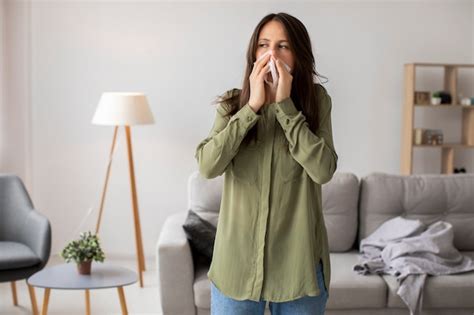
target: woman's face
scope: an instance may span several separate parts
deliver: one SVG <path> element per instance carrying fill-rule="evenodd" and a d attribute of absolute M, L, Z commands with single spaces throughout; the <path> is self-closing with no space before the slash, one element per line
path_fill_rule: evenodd
<path fill-rule="evenodd" d="M 257 44 L 256 59 L 268 51 L 271 50 L 274 57 L 283 61 L 292 69 L 294 69 L 294 56 L 292 50 L 288 41 L 284 27 L 279 21 L 271 20 L 264 25 L 260 32 Z"/>

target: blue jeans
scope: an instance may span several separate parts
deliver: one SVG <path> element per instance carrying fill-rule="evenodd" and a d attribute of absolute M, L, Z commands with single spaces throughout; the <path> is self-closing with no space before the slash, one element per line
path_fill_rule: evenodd
<path fill-rule="evenodd" d="M 328 294 L 325 287 L 321 261 L 316 267 L 317 281 L 322 293 L 318 296 L 305 296 L 292 301 L 282 302 L 269 302 L 269 308 L 272 315 L 320 315 L 324 314 L 328 297 Z M 211 280 L 211 315 L 263 315 L 266 307 L 266 301 L 262 299 L 259 302 L 250 300 L 236 300 L 225 295 L 219 291 Z"/>

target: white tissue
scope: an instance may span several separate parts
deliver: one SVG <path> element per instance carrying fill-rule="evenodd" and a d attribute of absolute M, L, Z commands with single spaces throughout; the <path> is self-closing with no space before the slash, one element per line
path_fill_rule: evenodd
<path fill-rule="evenodd" d="M 270 72 L 272 76 L 272 81 L 274 82 L 270 82 L 267 78 L 267 76 L 265 76 L 264 81 L 271 86 L 272 89 L 276 90 L 278 84 L 279 76 L 276 65 L 272 58 L 271 57 L 268 63 L 269 64 L 269 68 L 266 73 Z M 257 61 L 263 58 L 268 54 L 271 54 L 271 50 L 266 52 L 260 56 Z M 280 60 L 283 64 L 289 73 L 291 69 L 284 61 Z"/>

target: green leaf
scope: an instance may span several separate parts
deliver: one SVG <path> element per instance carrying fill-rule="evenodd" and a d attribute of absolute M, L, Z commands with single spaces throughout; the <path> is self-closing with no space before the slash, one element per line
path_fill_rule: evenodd
<path fill-rule="evenodd" d="M 60 253 L 61 257 L 67 262 L 74 261 L 78 263 L 88 260 L 103 262 L 105 258 L 105 255 L 100 245 L 99 237 L 95 235 L 89 231 L 80 233 L 79 239 L 70 241 L 63 249 Z"/>

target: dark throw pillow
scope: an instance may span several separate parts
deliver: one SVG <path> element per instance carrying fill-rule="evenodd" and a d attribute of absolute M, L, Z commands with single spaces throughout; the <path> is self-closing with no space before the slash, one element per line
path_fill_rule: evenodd
<path fill-rule="evenodd" d="M 192 210 L 189 210 L 185 222 L 182 226 L 194 252 L 204 257 L 209 264 L 212 259 L 213 250 L 216 232 L 216 228 L 209 222 L 203 219 Z"/>

